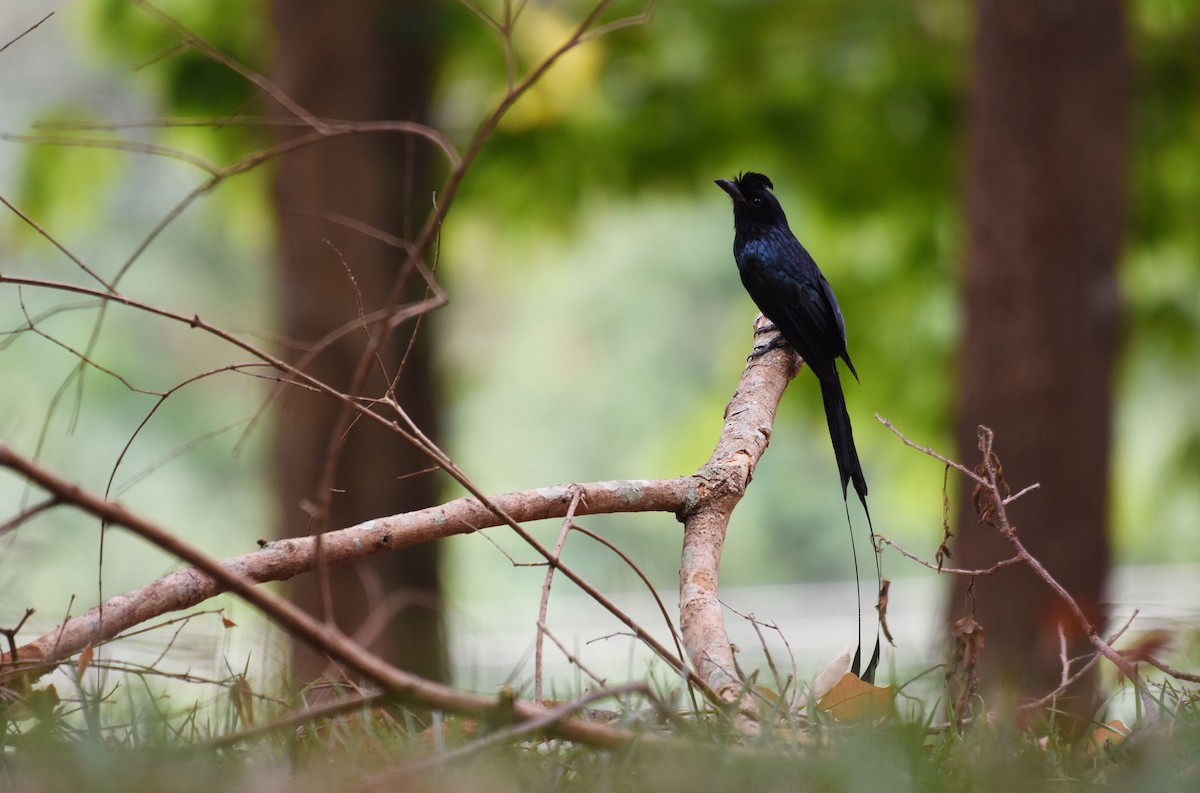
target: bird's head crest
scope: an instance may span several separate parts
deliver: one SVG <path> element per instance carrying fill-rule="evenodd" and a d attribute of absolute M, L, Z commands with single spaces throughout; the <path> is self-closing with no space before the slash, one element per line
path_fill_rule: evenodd
<path fill-rule="evenodd" d="M 774 186 L 770 179 L 766 176 L 760 173 L 754 172 L 745 172 L 737 177 L 736 182 L 744 194 L 762 190 L 766 188 L 773 190 Z"/>
<path fill-rule="evenodd" d="M 786 227 L 787 221 L 779 202 L 770 190 L 775 188 L 768 176 L 755 172 L 740 173 L 735 180 L 717 180 L 716 184 L 724 190 L 733 200 L 735 225 L 747 231 L 751 226 L 762 227 L 781 225 Z"/>

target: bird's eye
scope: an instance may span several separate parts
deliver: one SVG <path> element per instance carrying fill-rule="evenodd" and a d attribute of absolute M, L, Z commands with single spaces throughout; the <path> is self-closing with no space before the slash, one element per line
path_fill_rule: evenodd
<path fill-rule="evenodd" d="M 751 204 L 756 207 L 763 206 L 763 199 L 759 197 L 756 197 L 751 200 Z"/>

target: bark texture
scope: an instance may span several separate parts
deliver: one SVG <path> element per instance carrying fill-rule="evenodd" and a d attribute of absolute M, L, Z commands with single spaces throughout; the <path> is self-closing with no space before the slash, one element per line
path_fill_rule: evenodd
<path fill-rule="evenodd" d="M 970 101 L 967 200 L 969 232 L 965 282 L 966 327 L 961 368 L 961 401 L 957 429 L 960 459 L 972 466 L 979 461 L 977 425 L 995 429 L 995 449 L 1015 490 L 1037 480 L 1042 490 L 1013 504 L 1009 515 L 1027 548 L 1077 600 L 1097 627 L 1104 621 L 1102 601 L 1110 554 L 1106 534 L 1110 440 L 1111 389 L 1117 341 L 1118 303 L 1115 274 L 1124 217 L 1124 172 L 1130 68 L 1122 4 L 1117 0 L 980 0 Z M 1052 592 L 1021 565 L 976 581 L 974 610 L 986 636 L 980 671 L 985 696 L 1036 697 L 1057 686 L 1061 673 L 1059 626 L 1065 627 L 1069 657 L 1088 650 L 1087 640 Z M 978 525 L 967 484 L 960 500 L 956 554 L 960 567 L 980 569 L 1012 553 L 997 531 Z M 1069 709 L 1089 717 L 1096 683 L 1090 677 L 1075 688 Z M 968 609 L 965 579 L 957 579 L 949 606 L 951 624 Z"/>
<path fill-rule="evenodd" d="M 800 369 L 800 360 L 787 346 L 761 354 L 779 336 L 773 333 L 756 341 L 755 352 L 760 354 L 748 362 L 733 398 L 724 411 L 725 424 L 712 456 L 694 477 L 702 483 L 704 496 L 682 514 L 685 522 L 680 580 L 680 627 L 688 654 L 698 674 L 723 701 L 737 702 L 743 714 L 756 718 L 758 710 L 752 698 L 746 695 L 747 684 L 739 673 L 724 622 L 724 608 L 720 601 L 719 574 L 724 540 L 732 512 L 745 493 L 756 466 L 768 446 L 781 394 Z M 760 315 L 755 324 L 757 330 L 766 320 Z"/>
<path fill-rule="evenodd" d="M 284 335 L 301 352 L 331 332 L 384 305 L 400 272 L 406 254 L 338 221 L 344 218 L 406 238 L 430 206 L 427 165 L 434 153 L 427 142 L 410 136 L 359 134 L 324 142 L 289 155 L 280 166 L 274 186 L 281 252 L 279 291 Z M 315 116 L 361 121 L 386 119 L 424 121 L 431 91 L 438 42 L 440 5 L 420 1 L 319 3 L 308 0 L 272 0 L 272 11 L 279 42 L 273 78 L 290 97 Z M 277 432 L 276 464 L 281 526 L 293 533 L 349 526 L 374 516 L 406 512 L 435 503 L 435 484 L 430 474 L 413 476 L 431 465 L 422 455 L 383 428 L 359 421 L 342 440 L 334 428 L 339 406 L 330 399 L 296 390 L 286 401 Z M 401 608 L 368 646 L 392 663 L 431 679 L 445 679 L 445 666 L 439 603 L 438 544 L 425 545 L 329 570 L 333 621 L 352 636 L 388 594 Z M 423 326 L 410 350 L 414 324 L 403 324 L 387 342 L 361 393 L 381 397 L 387 385 L 379 370 L 398 377 L 397 400 L 429 437 L 437 438 L 434 386 L 429 354 L 429 328 Z M 305 370 L 333 386 L 348 390 L 365 348 L 365 331 L 356 328 L 314 358 Z M 324 614 L 314 576 L 295 582 L 294 600 L 311 613 Z M 327 660 L 298 645 L 295 665 L 302 680 L 317 676 Z M 341 454 L 334 479 L 323 483 L 322 466 L 332 454 Z M 309 517 L 323 496 L 332 499 L 320 525 L 312 525 Z"/>

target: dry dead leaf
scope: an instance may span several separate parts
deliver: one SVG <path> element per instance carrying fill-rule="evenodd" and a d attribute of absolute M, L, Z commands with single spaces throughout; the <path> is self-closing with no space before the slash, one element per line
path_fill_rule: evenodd
<path fill-rule="evenodd" d="M 1115 747 L 1124 741 L 1129 735 L 1131 731 L 1129 727 L 1120 720 L 1112 720 L 1097 728 L 1093 735 L 1093 742 L 1097 748 L 1106 749 Z"/>
<path fill-rule="evenodd" d="M 243 675 L 237 675 L 230 690 L 230 696 L 236 710 L 243 724 L 248 727 L 255 724 L 253 709 L 253 692 L 249 682 Z"/>
<path fill-rule="evenodd" d="M 755 684 L 751 686 L 752 691 L 765 701 L 773 706 L 778 706 L 780 701 L 780 697 L 779 693 L 763 685 Z"/>
<path fill-rule="evenodd" d="M 820 707 L 841 721 L 871 721 L 891 714 L 895 690 L 894 686 L 877 686 L 866 682 L 851 673 L 846 673 L 834 687 L 819 700 Z"/>
<path fill-rule="evenodd" d="M 943 534 L 942 539 L 935 553 L 935 558 L 938 572 L 940 573 L 945 559 L 954 559 L 949 545 L 953 535 L 950 525 L 950 503 L 948 481 L 949 477 L 950 465 L 947 464 L 944 468 L 942 492 L 943 498 Z"/>
<path fill-rule="evenodd" d="M 887 624 L 887 611 L 889 599 L 890 581 L 885 579 L 880 582 L 880 586 L 876 608 L 878 613 L 880 629 L 890 645 L 895 646 L 895 642 Z"/>
<path fill-rule="evenodd" d="M 94 646 L 89 642 L 80 653 L 77 663 L 77 669 L 76 674 L 77 680 L 81 682 L 87 669 L 90 665 L 93 659 L 94 653 Z"/>
<path fill-rule="evenodd" d="M 819 702 L 838 682 L 849 669 L 851 662 L 850 646 L 846 645 L 839 653 L 814 679 L 809 687 L 811 697 Z M 809 699 L 809 694 L 802 695 L 796 705 L 797 710 L 802 710 L 807 706 Z"/>

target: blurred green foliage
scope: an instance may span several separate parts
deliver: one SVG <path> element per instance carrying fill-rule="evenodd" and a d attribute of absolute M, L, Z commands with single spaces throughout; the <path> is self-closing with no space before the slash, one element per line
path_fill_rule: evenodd
<path fill-rule="evenodd" d="M 273 37 L 265 3 L 247 3 L 240 0 L 176 0 L 172 2 L 146 4 L 122 0 L 91 0 L 78 4 L 80 15 L 72 15 L 87 46 L 110 64 L 131 71 L 129 76 L 152 89 L 169 115 L 200 118 L 217 118 L 244 112 L 249 103 L 261 90 L 225 64 L 216 61 L 190 42 L 180 31 L 184 30 L 253 71 L 263 73 L 271 63 Z M 209 135 L 207 140 L 219 142 L 226 138 Z"/>
<path fill-rule="evenodd" d="M 1200 554 L 1195 529 L 1200 523 L 1200 414 L 1194 407 L 1200 403 L 1200 238 L 1197 209 L 1200 205 L 1200 62 L 1196 57 L 1200 23 L 1200 3 L 1195 0 L 1147 0 L 1129 5 L 1135 66 L 1132 148 L 1129 161 L 1130 202 L 1127 252 L 1120 275 L 1127 314 L 1124 358 L 1117 386 L 1116 444 L 1114 449 L 1115 515 L 1120 558 L 1141 561 L 1177 558 L 1194 559 Z"/>
<path fill-rule="evenodd" d="M 700 0 L 658 4 L 648 24 L 616 31 L 572 51 L 516 108 L 485 148 L 445 225 L 441 269 L 452 303 L 435 318 L 442 345 L 452 454 L 486 490 L 532 487 L 573 480 L 646 477 L 690 472 L 707 456 L 749 343 L 752 308 L 733 271 L 729 203 L 710 181 L 752 168 L 771 175 L 795 229 L 838 290 L 862 384 L 846 386 L 881 531 L 931 550 L 940 536 L 941 467 L 907 449 L 871 420 L 877 410 L 919 441 L 951 452 L 962 235 L 963 102 L 968 83 L 973 16 L 960 0 L 768 2 Z M 1200 8 L 1197 0 L 1141 0 L 1128 5 L 1135 70 L 1128 248 L 1121 274 L 1128 321 L 1116 420 L 1114 523 L 1122 560 L 1200 559 L 1193 528 L 1200 519 L 1200 379 L 1195 364 L 1200 347 L 1200 69 L 1194 56 Z M 787 395 L 773 445 L 731 530 L 728 567 L 733 582 L 848 575 L 841 503 L 815 390 L 805 373 Z M 252 85 L 180 42 L 179 35 L 125 0 L 80 3 L 71 18 L 91 47 L 169 115 L 222 116 L 256 107 Z M 505 89 L 503 42 L 463 5 L 448 3 L 447 48 L 434 113 L 436 124 L 463 144 Z M 257 170 L 222 187 L 211 204 L 231 244 L 257 248 L 254 268 L 221 253 L 207 256 L 214 294 L 268 295 L 268 170 Z M 271 60 L 271 28 L 265 3 L 177 1 L 161 6 L 220 50 L 262 72 Z M 511 40 L 518 73 L 525 73 L 557 46 L 587 9 L 583 2 L 525 4 Z M 677 528 L 667 519 L 613 518 L 611 531 L 665 578 L 677 565 Z M 226 163 L 269 139 L 262 128 L 159 130 L 154 139 Z M 26 162 L 26 186 L 85 200 L 62 186 L 74 154 L 39 148 Z M 151 286 L 169 291 L 178 276 L 167 270 L 149 277 Z M 169 235 L 185 248 L 203 234 L 177 226 Z M 619 2 L 606 18 L 641 12 L 641 3 Z M 88 177 L 99 187 L 123 174 L 117 169 Z M 462 582 L 480 581 L 469 551 Z M 240 272 L 253 283 L 243 291 L 232 281 Z"/>
<path fill-rule="evenodd" d="M 95 185 L 113 185 L 124 171 L 121 161 L 105 151 L 92 148 L 61 148 L 56 146 L 45 145 L 30 147 L 26 160 L 20 191 L 25 212 L 38 219 L 45 228 L 72 228 L 78 231 L 95 232 L 101 227 L 105 215 L 103 206 L 77 189 L 80 183 Z M 27 227 L 21 227 L 17 233 L 33 240 L 37 233 Z"/>
<path fill-rule="evenodd" d="M 506 484 L 685 472 L 703 460 L 748 341 L 750 306 L 733 274 L 727 201 L 711 185 L 712 178 L 752 169 L 772 175 L 793 226 L 838 290 L 863 384 L 846 389 L 883 533 L 930 548 L 939 535 L 941 469 L 898 444 L 870 420 L 877 411 L 918 440 L 951 453 L 950 420 L 955 402 L 959 272 L 964 233 L 959 209 L 973 18 L 969 6 L 956 2 L 713 2 L 659 4 L 651 23 L 601 39 L 575 54 L 576 91 L 564 94 L 558 113 L 542 111 L 501 127 L 465 188 L 456 230 L 448 231 L 446 274 L 458 305 L 450 307 L 447 367 L 471 372 L 454 379 L 457 448 L 475 472 L 493 472 L 496 449 L 521 450 L 499 472 Z M 1200 24 L 1200 3 L 1146 1 L 1129 5 L 1129 30 L 1135 63 L 1128 244 L 1121 275 L 1126 303 L 1126 335 L 1116 417 L 1114 525 L 1121 560 L 1144 561 L 1200 557 L 1193 529 L 1200 517 L 1200 421 L 1195 410 L 1200 384 L 1194 365 L 1200 336 L 1200 86 L 1194 44 Z M 836 487 L 816 401 L 803 374 L 787 396 L 772 448 L 732 527 L 726 569 L 735 581 L 847 574 Z M 468 111 L 503 91 L 504 73 L 497 39 L 464 10 L 451 40 L 440 110 L 444 125 L 463 137 L 471 128 Z M 528 7 L 518 25 L 534 30 L 515 47 L 526 70 L 555 45 L 545 31 L 567 31 L 568 10 L 552 5 Z M 649 531 L 629 517 L 631 543 Z"/>
<path fill-rule="evenodd" d="M 473 385 L 455 388 L 456 446 L 471 471 L 503 474 L 504 488 L 574 479 L 670 475 L 689 472 L 706 458 L 750 342 L 751 307 L 732 267 L 730 206 L 711 180 L 743 170 L 761 170 L 774 178 L 790 220 L 838 290 L 864 385 L 847 388 L 873 492 L 883 497 L 884 530 L 905 537 L 938 526 L 940 468 L 894 452 L 898 445 L 870 417 L 877 410 L 917 436 L 946 448 L 957 316 L 956 293 L 958 113 L 970 23 L 959 3 L 750 3 L 704 2 L 657 6 L 651 23 L 602 38 L 563 59 L 578 79 L 565 112 L 524 116 L 500 127 L 464 190 L 457 229 L 447 232 L 446 272 L 456 304 L 450 307 L 447 365 Z M 773 446 L 732 526 L 726 569 L 734 582 L 849 576 L 844 519 L 818 401 L 805 373 L 788 395 Z M 460 137 L 472 129 L 464 110 L 501 94 L 505 76 L 496 37 L 463 9 L 448 55 L 440 117 Z M 562 39 L 570 18 L 562 6 L 529 6 L 519 21 L 514 46 L 527 70 Z M 660 574 L 667 578 L 676 568 L 668 549 L 678 531 L 629 516 L 614 530 L 627 547 L 644 548 L 655 535 Z M 494 448 L 523 450 L 500 471 L 487 461 Z M 505 317 L 480 341 L 479 318 Z M 612 13 L 632 13 L 642 6 L 626 3 Z"/>
<path fill-rule="evenodd" d="M 801 182 L 830 213 L 925 212 L 930 204 L 945 205 L 953 172 L 954 127 L 968 29 L 961 3 L 930 0 L 920 3 L 846 3 L 712 2 L 659 4 L 650 23 L 611 34 L 566 58 L 599 60 L 601 64 L 577 72 L 586 80 L 573 86 L 570 111 L 503 127 L 489 145 L 488 164 L 471 180 L 475 191 L 493 197 L 516 194 L 533 222 L 547 210 L 596 189 L 617 194 L 648 187 L 695 195 L 714 177 L 732 169 L 753 167 Z M 495 37 L 463 10 L 448 53 L 447 94 L 452 99 L 467 93 L 472 102 L 498 94 L 504 84 Z M 524 17 L 555 16 L 557 26 L 522 17 L 517 24 L 543 30 L 569 31 L 569 11 L 553 5 L 527 7 Z M 559 41 L 551 35 L 517 50 L 544 55 Z M 642 4 L 623 3 L 620 9 L 631 13 Z"/>

